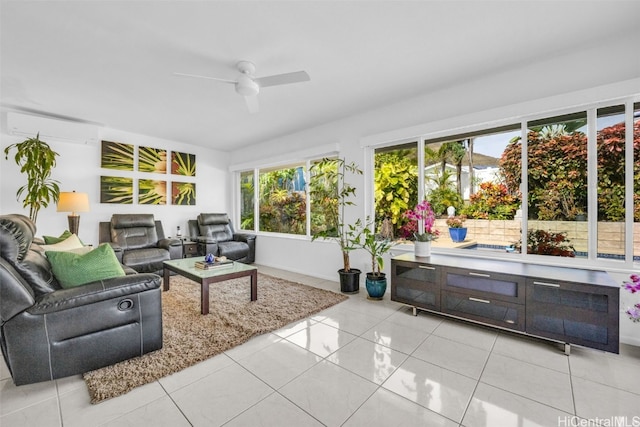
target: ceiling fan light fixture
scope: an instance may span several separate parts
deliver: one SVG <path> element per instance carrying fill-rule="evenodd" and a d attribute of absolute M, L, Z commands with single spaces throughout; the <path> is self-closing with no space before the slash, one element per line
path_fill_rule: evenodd
<path fill-rule="evenodd" d="M 259 92 L 259 85 L 249 77 L 245 75 L 241 75 L 238 79 L 235 85 L 236 92 L 244 96 L 256 96 Z"/>

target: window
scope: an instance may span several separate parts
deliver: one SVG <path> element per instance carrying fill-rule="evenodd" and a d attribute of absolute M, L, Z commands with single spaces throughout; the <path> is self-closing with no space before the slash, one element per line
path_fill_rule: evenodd
<path fill-rule="evenodd" d="M 633 226 L 633 257 L 634 261 L 640 264 L 640 103 L 634 104 L 633 125 L 633 154 L 632 158 L 634 159 L 633 168 L 633 186 L 634 190 L 633 199 L 634 203 Z"/>
<path fill-rule="evenodd" d="M 412 209 L 418 201 L 418 165 L 417 142 L 411 142 L 397 146 L 375 150 L 374 161 L 374 195 L 376 232 L 380 229 L 384 221 L 391 226 L 386 228 L 391 230 L 384 232 L 390 237 L 409 238 L 415 230 L 403 215 L 408 209 Z"/>
<path fill-rule="evenodd" d="M 296 235 L 313 235 L 320 230 L 335 229 L 337 218 L 335 214 L 336 202 L 336 185 L 335 174 L 327 173 L 318 178 L 318 169 L 310 166 L 326 163 L 325 171 L 335 167 L 335 163 L 322 161 L 318 159 L 277 167 L 239 171 L 239 211 L 242 230 L 268 232 Z M 307 186 L 307 170 L 316 171 L 311 173 L 309 185 Z M 255 177 L 257 177 L 258 185 L 257 194 L 255 187 Z M 256 212 L 259 212 L 256 224 Z M 307 218 L 311 219 L 307 225 Z"/>
<path fill-rule="evenodd" d="M 306 234 L 306 196 L 304 175 L 305 171 L 305 165 L 294 165 L 275 169 L 260 169 L 259 174 L 259 230 L 263 231 L 293 234 Z"/>
<path fill-rule="evenodd" d="M 311 235 L 315 235 L 321 232 L 326 232 L 327 237 L 338 237 L 338 164 L 330 159 L 326 159 L 326 161 L 313 161 L 310 170 L 311 174 L 310 179 L 310 199 L 311 203 L 310 210 L 311 219 L 310 223 L 311 231 Z"/>
<path fill-rule="evenodd" d="M 587 158 L 586 111 L 576 114 L 529 122 L 527 132 L 528 210 L 528 227 L 527 244 L 521 246 L 528 253 L 542 255 L 575 257 L 577 255 L 586 256 L 588 249 L 588 238 L 586 221 L 578 221 L 588 214 Z"/>
<path fill-rule="evenodd" d="M 244 230 L 254 230 L 254 215 L 255 211 L 254 206 L 254 171 L 244 171 L 240 173 L 240 228 Z"/>
<path fill-rule="evenodd" d="M 379 225 L 384 218 L 392 218 L 395 239 L 411 240 L 414 226 L 402 214 L 413 207 L 420 197 L 428 199 L 437 215 L 436 226 L 442 235 L 432 245 L 450 250 L 492 250 L 509 257 L 508 252 L 520 252 L 524 256 L 563 256 L 584 260 L 598 260 L 602 262 L 626 262 L 631 258 L 626 248 L 633 246 L 632 262 L 640 263 L 640 103 L 634 103 L 633 114 L 625 111 L 625 105 L 605 106 L 558 116 L 552 116 L 501 127 L 423 140 L 425 145 L 420 147 L 420 142 L 402 143 L 374 150 L 374 172 L 373 181 L 376 219 Z M 455 242 L 448 236 L 446 223 L 447 209 L 452 206 L 458 214 L 466 215 L 467 239 L 463 242 Z M 633 149 L 628 151 L 630 133 L 627 128 L 633 115 Z M 633 179 L 628 181 L 625 170 L 633 161 Z M 626 209 L 627 202 L 633 198 L 633 209 Z M 633 222 L 631 235 L 627 235 L 629 221 Z M 525 167 L 521 153 L 526 146 Z M 524 170 L 526 173 L 526 187 L 522 187 Z M 418 153 L 425 155 L 418 161 Z M 523 243 L 523 229 L 527 232 Z"/>
<path fill-rule="evenodd" d="M 625 248 L 625 111 L 624 105 L 597 109 L 597 207 L 597 257 L 624 260 Z"/>

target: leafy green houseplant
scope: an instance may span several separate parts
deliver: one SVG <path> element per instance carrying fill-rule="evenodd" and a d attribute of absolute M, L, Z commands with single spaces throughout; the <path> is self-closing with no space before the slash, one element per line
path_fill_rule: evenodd
<path fill-rule="evenodd" d="M 384 260 L 383 255 L 390 251 L 394 244 L 390 239 L 381 238 L 370 228 L 371 224 L 370 223 L 363 226 L 360 234 L 361 238 L 358 239 L 360 248 L 364 249 L 371 257 L 371 265 L 372 269 L 370 273 L 366 273 L 376 277 L 381 277 L 385 275 L 381 271 L 384 267 Z M 356 226 L 360 225 L 359 220 Z"/>
<path fill-rule="evenodd" d="M 367 223 L 362 227 L 360 220 L 355 224 L 356 228 L 360 228 L 358 235 L 358 246 L 368 252 L 371 257 L 371 264 L 372 270 L 367 275 L 365 284 L 370 299 L 374 299 L 378 300 L 382 299 L 387 287 L 387 282 L 385 274 L 381 271 L 384 267 L 384 260 L 383 255 L 390 251 L 395 243 L 386 238 L 382 238 L 372 229 L 374 225 L 367 217 Z"/>
<path fill-rule="evenodd" d="M 318 238 L 329 239 L 336 239 L 341 251 L 343 260 L 343 268 L 338 271 L 340 275 L 342 292 L 356 292 L 359 287 L 359 278 L 360 270 L 351 268 L 350 261 L 350 252 L 359 248 L 360 219 L 354 224 L 347 224 L 345 218 L 346 207 L 356 205 L 351 199 L 356 193 L 356 188 L 347 181 L 347 175 L 362 175 L 362 170 L 353 162 L 349 163 L 343 158 L 323 158 L 322 160 L 312 165 L 310 169 L 312 176 L 312 197 L 323 196 L 329 208 L 325 210 L 325 227 L 314 231 L 312 241 Z M 350 275 L 349 280 L 344 276 Z"/>
<path fill-rule="evenodd" d="M 60 191 L 57 180 L 51 179 L 51 173 L 56 164 L 56 157 L 60 155 L 52 149 L 47 143 L 39 139 L 39 134 L 34 138 L 30 138 L 20 143 L 10 144 L 4 151 L 5 157 L 8 161 L 10 151 L 15 148 L 16 152 L 14 158 L 15 162 L 21 167 L 20 172 L 27 175 L 27 183 L 18 189 L 16 196 L 18 200 L 24 193 L 23 207 L 29 207 L 29 217 L 35 224 L 38 213 L 41 208 L 46 208 L 50 202 L 57 203 Z"/>

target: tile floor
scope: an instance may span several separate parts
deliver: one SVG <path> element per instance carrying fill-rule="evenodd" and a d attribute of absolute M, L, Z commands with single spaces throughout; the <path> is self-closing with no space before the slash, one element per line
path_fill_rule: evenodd
<path fill-rule="evenodd" d="M 14 386 L 3 363 L 0 372 L 0 423 L 2 427 L 25 426 L 262 426 L 381 426 L 400 425 L 423 426 L 519 426 L 640 425 L 640 348 L 623 345 L 620 356 L 574 347 L 570 358 L 564 355 L 559 345 L 465 323 L 425 313 L 412 317 L 410 309 L 390 301 L 369 301 L 364 290 L 343 303 L 282 329 L 255 338 L 245 344 L 181 372 L 97 405 L 91 405 L 81 376 L 18 387 Z M 336 291 L 340 288 L 336 283 L 259 266 L 261 272 Z"/>

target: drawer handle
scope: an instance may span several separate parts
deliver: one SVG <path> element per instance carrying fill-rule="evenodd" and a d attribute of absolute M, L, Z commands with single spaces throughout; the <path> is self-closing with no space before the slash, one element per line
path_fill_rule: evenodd
<path fill-rule="evenodd" d="M 486 300 L 472 297 L 468 297 L 469 300 L 472 301 L 484 303 L 488 304 L 492 303 L 488 300 Z"/>
<path fill-rule="evenodd" d="M 560 286 L 559 284 L 551 283 L 544 282 L 534 281 L 534 285 L 539 285 L 543 286 L 559 288 Z"/>
<path fill-rule="evenodd" d="M 469 272 L 469 275 L 481 277 L 487 277 L 487 278 L 491 277 L 490 274 L 485 274 L 479 273 Z"/>
<path fill-rule="evenodd" d="M 433 270 L 435 270 L 435 267 L 428 266 L 422 265 L 417 266 L 422 269 Z"/>

